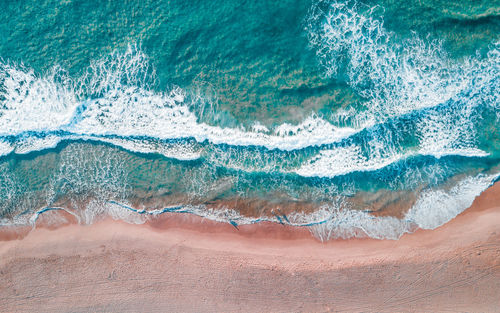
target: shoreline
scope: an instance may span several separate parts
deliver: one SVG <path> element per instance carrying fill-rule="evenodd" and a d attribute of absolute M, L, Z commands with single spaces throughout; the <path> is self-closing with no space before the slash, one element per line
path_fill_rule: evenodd
<path fill-rule="evenodd" d="M 134 225 L 109 219 L 85 226 L 71 224 L 55 229 L 37 227 L 22 239 L 7 240 L 5 232 L 0 243 L 0 277 L 4 283 L 0 289 L 0 312 L 28 312 L 35 307 L 41 312 L 68 311 L 85 312 L 186 311 L 317 312 L 399 311 L 420 312 L 452 310 L 494 312 L 500 305 L 500 230 L 500 183 L 497 182 L 475 199 L 471 207 L 446 224 L 434 230 L 418 230 L 397 240 L 357 239 L 339 239 L 321 243 L 312 236 L 308 229 L 265 222 L 251 225 L 241 225 L 238 230 L 231 225 L 210 221 L 191 215 L 175 213 L 142 225 Z"/>

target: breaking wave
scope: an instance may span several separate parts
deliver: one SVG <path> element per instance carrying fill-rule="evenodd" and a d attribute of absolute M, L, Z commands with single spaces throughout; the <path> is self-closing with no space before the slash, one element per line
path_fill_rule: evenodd
<path fill-rule="evenodd" d="M 307 34 L 327 78 L 345 81 L 362 99 L 361 108 L 340 108 L 329 115 L 313 114 L 297 124 L 284 123 L 273 127 L 263 126 L 258 120 L 250 127 L 226 127 L 215 120 L 207 121 L 199 115 L 205 100 L 192 96 L 189 91 L 174 86 L 163 92 L 155 90 L 155 70 L 150 65 L 147 55 L 134 45 L 95 61 L 78 77 L 71 77 L 61 66 L 41 75 L 26 66 L 0 61 L 0 159 L 55 148 L 62 142 L 93 141 L 115 146 L 139 154 L 157 154 L 183 162 L 200 161 L 218 169 L 255 174 L 270 174 L 259 181 L 290 177 L 331 179 L 363 172 L 377 173 L 398 166 L 409 166 L 409 160 L 435 158 L 437 164 L 450 157 L 495 160 L 498 154 L 495 147 L 482 144 L 480 135 L 499 140 L 497 126 L 500 121 L 500 44 L 494 42 L 486 56 L 477 55 L 459 60 L 450 59 L 440 42 L 414 37 L 402 40 L 384 28 L 380 7 L 366 6 L 354 1 L 328 1 L 313 5 L 307 20 Z M 459 167 L 448 166 L 452 159 L 441 171 L 454 167 L 444 177 L 468 176 L 449 189 L 443 182 L 436 183 L 422 175 L 420 181 L 425 187 L 404 217 L 377 217 L 366 211 L 353 209 L 340 197 L 336 203 L 322 205 L 313 213 L 282 214 L 252 218 L 241 215 L 236 208 L 211 209 L 204 204 L 181 204 L 156 210 L 137 209 L 121 197 L 117 200 L 102 197 L 85 205 L 85 209 L 77 211 L 65 207 L 45 206 L 37 211 L 2 220 L 1 225 L 21 224 L 34 225 L 39 217 L 49 211 L 63 210 L 71 214 L 82 224 L 91 223 L 100 216 L 110 216 L 133 223 L 142 223 L 163 213 L 189 213 L 215 220 L 238 225 L 269 221 L 298 226 L 306 226 L 321 240 L 364 236 L 394 239 L 417 228 L 433 229 L 447 222 L 471 205 L 473 199 L 499 178 L 488 169 L 461 171 Z M 121 177 L 105 171 L 117 164 L 106 164 L 101 171 L 82 172 L 81 176 L 102 175 L 101 180 L 120 187 L 116 190 L 104 190 L 103 194 L 127 192 Z M 17 198 L 7 175 L 1 175 L 0 184 L 3 199 L 13 205 Z M 65 177 L 47 198 L 68 186 L 80 186 L 75 177 Z M 78 166 L 67 161 L 65 165 L 80 174 Z M 208 193 L 191 182 L 194 193 Z M 417 170 L 405 172 L 406 178 L 419 175 Z M 73 193 L 85 193 L 86 187 Z M 421 165 L 415 160 L 413 167 Z"/>
<path fill-rule="evenodd" d="M 369 237 L 379 239 L 399 239 L 403 234 L 412 232 L 419 228 L 428 229 L 434 229 L 448 222 L 469 207 L 475 198 L 494 183 L 499 178 L 500 174 L 492 175 L 481 175 L 460 180 L 454 187 L 448 189 L 424 191 L 403 218 L 399 219 L 395 217 L 377 217 L 367 212 L 351 209 L 340 199 L 333 204 L 323 206 L 313 213 L 308 214 L 296 212 L 287 215 L 277 214 L 255 218 L 243 216 L 235 209 L 231 208 L 217 209 L 209 208 L 204 205 L 179 205 L 152 210 L 136 209 L 126 203 L 122 203 L 111 200 L 107 201 L 91 200 L 86 204 L 84 209 L 73 210 L 60 207 L 45 207 L 32 214 L 18 216 L 14 219 L 0 219 L 0 226 L 30 225 L 35 228 L 38 219 L 46 212 L 62 210 L 70 214 L 81 224 L 91 224 L 100 219 L 108 217 L 134 224 L 141 224 L 154 219 L 164 213 L 184 213 L 193 214 L 214 221 L 228 223 L 235 227 L 262 222 L 270 222 L 299 227 L 308 227 L 313 235 L 321 241 L 340 238 L 345 239 L 355 237 Z M 56 216 L 44 221 L 47 225 L 61 223 L 61 216 Z"/>
<path fill-rule="evenodd" d="M 292 172 L 306 176 L 335 176 L 357 171 L 374 171 L 414 155 L 485 157 L 490 154 L 477 146 L 475 121 L 481 118 L 479 109 L 495 110 L 498 99 L 498 49 L 494 47 L 486 60 L 469 59 L 456 64 L 445 58 L 445 54 L 438 43 L 425 44 L 421 39 L 410 40 L 401 46 L 391 44 L 391 34 L 384 30 L 381 22 L 373 17 L 361 15 L 347 5 L 334 2 L 328 14 L 318 16 L 313 14 L 310 20 L 310 36 L 328 75 L 334 75 L 342 62 L 347 63 L 348 83 L 367 100 L 364 105 L 367 109 L 355 113 L 351 127 L 339 126 L 318 115 L 311 115 L 298 125 L 285 123 L 270 129 L 256 122 L 250 129 L 224 127 L 201 122 L 195 113 L 198 100 L 176 86 L 165 92 L 153 91 L 154 77 L 146 55 L 135 46 L 129 46 L 125 52 L 116 52 L 100 60 L 93 62 L 81 77 L 73 79 L 58 66 L 42 77 L 26 67 L 5 63 L 0 64 L 0 156 L 12 153 L 23 154 L 55 147 L 62 140 L 92 140 L 110 143 L 138 153 L 155 153 L 182 160 L 191 160 L 202 157 L 217 160 L 209 153 L 220 145 L 236 147 L 238 157 L 232 149 L 232 167 L 251 171 L 256 169 L 236 160 L 260 159 L 266 160 L 273 150 L 286 151 L 285 159 L 310 148 L 315 151 L 292 168 L 284 167 L 270 159 L 266 161 L 273 171 Z M 410 146 L 405 140 L 410 137 L 415 138 Z M 259 151 L 250 147 L 263 147 Z M 192 138 L 197 144 L 189 143 Z"/>

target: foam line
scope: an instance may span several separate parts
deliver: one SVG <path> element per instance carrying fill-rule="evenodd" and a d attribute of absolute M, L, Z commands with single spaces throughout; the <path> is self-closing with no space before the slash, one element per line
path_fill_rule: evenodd
<path fill-rule="evenodd" d="M 107 57 L 93 62 L 82 77 L 73 80 L 57 66 L 43 77 L 24 67 L 6 63 L 0 64 L 2 109 L 0 115 L 1 156 L 12 152 L 22 154 L 54 147 L 61 140 L 91 139 L 108 143 L 139 153 L 158 153 L 181 160 L 193 160 L 201 157 L 203 151 L 193 146 L 184 144 L 166 144 L 161 141 L 194 138 L 197 142 L 240 147 L 255 146 L 270 150 L 295 151 L 318 146 L 321 151 L 295 168 L 279 170 L 279 165 L 267 160 L 266 151 L 259 152 L 262 156 L 248 154 L 249 158 L 263 159 L 269 171 L 293 172 L 303 176 L 332 177 L 358 171 L 372 171 L 381 169 L 413 154 L 384 137 L 371 139 L 368 146 L 353 145 L 352 147 L 336 144 L 359 135 L 364 130 L 374 129 L 382 125 L 390 129 L 399 116 L 428 108 L 449 107 L 448 110 L 437 109 L 416 114 L 417 134 L 419 141 L 418 154 L 440 157 L 450 155 L 484 157 L 490 154 L 478 148 L 474 121 L 475 107 L 485 104 L 480 99 L 489 97 L 487 103 L 496 103 L 499 88 L 492 88 L 499 83 L 495 75 L 498 57 L 497 48 L 493 48 L 486 60 L 469 60 L 462 64 L 451 64 L 437 42 L 426 43 L 416 38 L 405 43 L 402 48 L 391 44 L 392 35 L 384 29 L 382 23 L 372 15 L 364 16 L 348 3 L 340 3 L 333 1 L 327 13 L 318 14 L 313 10 L 309 29 L 311 41 L 318 49 L 318 53 L 330 74 L 334 73 L 338 62 L 346 61 L 349 65 L 349 82 L 358 93 L 367 98 L 367 110 L 356 114 L 359 128 L 338 127 L 319 116 L 313 115 L 296 125 L 285 123 L 270 130 L 256 121 L 251 128 L 224 128 L 200 122 L 191 109 L 196 104 L 187 99 L 184 91 L 176 87 L 164 93 L 152 91 L 149 84 L 154 81 L 147 56 L 132 45 L 123 53 L 116 52 Z M 253 171 L 257 169 L 233 160 L 222 165 L 237 169 Z M 432 70 L 424 71 L 420 69 L 423 64 L 431 64 Z M 339 55 L 340 51 L 347 51 L 347 56 Z M 371 88 L 363 88 L 369 80 Z M 204 155 L 211 160 L 217 159 L 209 155 Z M 4 138 L 13 138 L 9 144 Z M 407 135 L 394 133 L 395 137 Z M 371 29 L 367 34 L 363 29 Z"/>

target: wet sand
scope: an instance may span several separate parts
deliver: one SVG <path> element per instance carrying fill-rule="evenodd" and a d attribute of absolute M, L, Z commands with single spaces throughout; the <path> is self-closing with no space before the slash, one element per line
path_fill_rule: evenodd
<path fill-rule="evenodd" d="M 500 184 L 497 183 L 477 198 L 472 207 L 444 226 L 432 231 L 419 230 L 396 241 L 364 239 L 342 240 L 320 243 L 311 236 L 307 229 L 271 224 L 241 226 L 238 231 L 230 225 L 211 222 L 189 215 L 172 214 L 145 225 L 132 225 L 108 219 L 89 226 L 74 225 L 70 220 L 65 226 L 56 229 L 43 227 L 43 222 L 23 239 L 16 239 L 13 229 L 0 231 L 0 312 L 497 312 L 500 308 Z"/>

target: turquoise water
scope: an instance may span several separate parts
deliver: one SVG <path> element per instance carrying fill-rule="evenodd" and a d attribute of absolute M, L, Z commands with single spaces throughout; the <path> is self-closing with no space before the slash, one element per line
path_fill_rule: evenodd
<path fill-rule="evenodd" d="M 166 211 L 188 212 L 235 225 L 265 220 L 307 226 L 321 239 L 367 235 L 376 238 L 395 238 L 418 227 L 434 228 L 448 221 L 470 205 L 474 197 L 499 178 L 500 170 L 500 49 L 500 1 L 252 1 L 187 2 L 183 1 L 100 2 L 84 1 L 2 1 L 0 31 L 0 209 L 2 225 L 35 223 L 39 213 L 52 208 L 67 210 L 85 224 L 107 215 L 140 224 Z"/>

